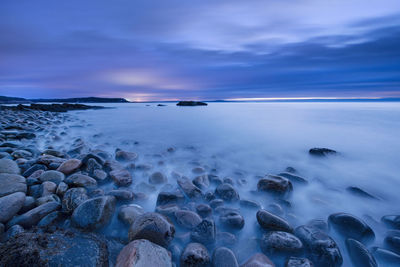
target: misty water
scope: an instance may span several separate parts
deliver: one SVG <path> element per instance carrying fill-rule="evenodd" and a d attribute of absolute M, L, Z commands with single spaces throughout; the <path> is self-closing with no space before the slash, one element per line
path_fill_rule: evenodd
<path fill-rule="evenodd" d="M 88 142 L 111 153 L 117 148 L 138 153 L 136 164 L 151 164 L 153 169 L 146 171 L 133 170 L 133 191 L 138 192 L 137 184 L 148 181 L 149 174 L 161 170 L 168 178 L 168 185 L 161 185 L 147 194 L 147 200 L 132 201 L 143 206 L 146 211 L 154 211 L 158 193 L 162 190 L 173 190 L 179 187 L 170 172 L 178 172 L 192 179 L 199 175 L 192 172 L 193 167 L 202 166 L 209 173 L 217 174 L 220 178 L 230 177 L 241 198 L 256 201 L 265 209 L 272 210 L 271 204 L 275 202 L 273 198 L 256 193 L 258 178 L 267 174 L 278 174 L 290 166 L 296 169 L 298 175 L 308 180 L 309 184 L 303 186 L 296 184 L 288 200 L 292 207 L 283 207 L 282 217 L 288 220 L 294 227 L 304 224 L 313 219 L 326 219 L 331 214 L 337 212 L 347 212 L 364 219 L 376 232 L 376 240 L 369 246 L 381 246 L 386 229 L 380 222 L 381 216 L 389 214 L 399 214 L 400 190 L 400 107 L 399 103 L 370 103 L 211 103 L 205 107 L 176 107 L 175 103 L 160 107 L 155 104 L 108 104 L 113 109 L 71 112 L 83 122 L 71 124 L 67 134 L 72 138 L 82 137 Z M 245 220 L 245 228 L 235 233 L 239 245 L 232 247 L 240 263 L 256 252 L 260 250 L 256 238 L 260 238 L 261 232 L 256 220 L 256 211 L 241 208 L 241 212 Z M 325 147 L 337 150 L 339 154 L 321 158 L 310 156 L 308 150 L 313 147 Z M 127 229 L 114 218 L 113 223 L 105 230 L 109 236 L 127 236 Z M 380 200 L 361 198 L 346 191 L 348 186 L 358 186 Z M 329 234 L 337 241 L 344 257 L 344 266 L 350 265 L 342 238 L 333 231 Z M 185 231 L 178 229 L 174 242 L 182 244 L 186 243 Z M 113 184 L 105 184 L 105 190 L 112 188 Z M 171 153 L 166 150 L 171 147 L 176 150 Z M 218 224 L 218 215 L 213 218 Z M 214 191 L 215 186 L 211 186 L 209 190 Z"/>

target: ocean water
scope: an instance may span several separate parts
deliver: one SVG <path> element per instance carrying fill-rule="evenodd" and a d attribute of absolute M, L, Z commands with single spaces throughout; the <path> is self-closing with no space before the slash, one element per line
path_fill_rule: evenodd
<path fill-rule="evenodd" d="M 347 212 L 362 218 L 373 228 L 377 237 L 372 246 L 381 246 L 386 229 L 379 220 L 383 215 L 400 213 L 400 102 L 366 103 L 211 103 L 205 107 L 178 107 L 171 103 L 161 108 L 153 104 L 108 104 L 112 109 L 70 112 L 80 119 L 80 123 L 74 122 L 67 131 L 70 137 L 82 137 L 89 143 L 112 153 L 118 148 L 138 153 L 139 157 L 135 164 L 151 164 L 154 168 L 149 171 L 134 171 L 132 190 L 141 181 L 147 182 L 150 173 L 161 170 L 168 178 L 169 186 L 159 185 L 155 191 L 148 193 L 148 200 L 139 203 L 148 211 L 154 211 L 158 191 L 177 188 L 176 180 L 170 175 L 173 170 L 191 178 L 197 177 L 191 170 L 198 165 L 222 178 L 230 177 L 241 198 L 259 202 L 263 208 L 269 209 L 274 199 L 254 193 L 260 175 L 280 173 L 290 166 L 296 169 L 298 174 L 308 180 L 309 184 L 305 186 L 294 185 L 294 190 L 288 199 L 291 204 L 290 208 L 283 208 L 282 216 L 295 227 L 304 224 L 313 219 L 326 219 L 331 214 L 337 212 Z M 256 239 L 261 236 L 254 211 L 241 209 L 245 222 L 245 227 L 235 234 L 240 245 L 233 248 L 240 263 L 259 249 Z M 337 150 L 340 154 L 321 158 L 310 156 L 307 151 L 313 147 L 325 147 Z M 347 186 L 357 186 L 381 200 L 371 200 L 355 196 L 346 191 Z M 350 264 L 342 238 L 332 231 L 330 235 L 338 242 L 345 261 L 343 267 Z M 126 235 L 126 230 L 115 221 L 107 230 L 112 235 Z M 176 148 L 174 153 L 166 152 L 170 147 Z M 177 236 L 184 235 L 178 228 Z"/>

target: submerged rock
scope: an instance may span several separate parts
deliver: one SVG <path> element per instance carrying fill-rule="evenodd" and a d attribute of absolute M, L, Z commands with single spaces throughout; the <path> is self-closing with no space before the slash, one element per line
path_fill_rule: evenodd
<path fill-rule="evenodd" d="M 202 192 L 198 187 L 194 185 L 190 179 L 186 177 L 182 177 L 177 180 L 177 182 L 179 186 L 186 195 L 190 198 L 201 198 L 202 196 Z"/>
<path fill-rule="evenodd" d="M 387 225 L 387 226 L 391 228 L 398 229 L 400 230 L 400 215 L 386 215 L 381 218 L 381 221 Z"/>
<path fill-rule="evenodd" d="M 283 196 L 291 192 L 293 189 L 292 183 L 286 178 L 280 176 L 272 175 L 268 175 L 258 181 L 257 186 L 258 191 L 260 191 L 274 194 Z"/>
<path fill-rule="evenodd" d="M 283 231 L 291 233 L 293 232 L 293 229 L 286 220 L 269 212 L 265 210 L 259 210 L 256 215 L 258 223 L 263 229 L 277 231 Z"/>
<path fill-rule="evenodd" d="M 151 266 L 170 267 L 172 266 L 171 257 L 170 253 L 164 248 L 145 239 L 139 239 L 131 242 L 123 248 L 119 254 L 116 262 L 115 267 L 124 267 L 133 266 L 142 267 Z"/>
<path fill-rule="evenodd" d="M 181 101 L 176 104 L 178 106 L 207 106 L 207 103 L 196 101 Z"/>
<path fill-rule="evenodd" d="M 127 186 L 131 184 L 132 182 L 132 176 L 128 170 L 124 169 L 117 169 L 119 170 L 114 170 L 110 172 L 110 176 L 113 180 L 116 185 L 121 186 Z"/>
<path fill-rule="evenodd" d="M 285 263 L 285 267 L 312 267 L 314 266 L 312 262 L 306 258 L 290 257 L 290 259 L 289 257 Z"/>
<path fill-rule="evenodd" d="M 329 216 L 328 221 L 331 226 L 341 234 L 348 238 L 352 238 L 358 240 L 362 242 L 367 242 L 371 241 L 376 237 L 373 231 L 365 222 L 358 218 L 350 214 L 344 213 L 337 213 Z"/>
<path fill-rule="evenodd" d="M 400 231 L 398 230 L 390 230 L 392 231 L 388 231 L 387 235 L 384 240 L 384 244 L 391 250 L 399 254 L 400 254 Z"/>
<path fill-rule="evenodd" d="M 131 205 L 126 205 L 121 207 L 118 214 L 118 218 L 125 223 L 129 225 L 132 225 L 137 218 L 144 214 L 144 211 L 142 207 L 138 205 L 134 204 L 129 204 Z"/>
<path fill-rule="evenodd" d="M 212 265 L 215 267 L 239 267 L 235 254 L 229 248 L 223 247 L 219 247 L 214 250 L 212 257 Z"/>
<path fill-rule="evenodd" d="M 245 220 L 241 214 L 239 212 L 231 210 L 232 211 L 223 212 L 225 213 L 221 214 L 220 219 L 221 224 L 228 228 L 232 230 L 239 230 L 243 228 L 245 224 Z"/>
<path fill-rule="evenodd" d="M 187 210 L 178 210 L 180 211 L 176 211 L 175 214 L 176 222 L 181 226 L 188 229 L 191 229 L 198 225 L 202 220 L 200 216 L 197 214 L 191 211 Z"/>
<path fill-rule="evenodd" d="M 192 229 L 191 234 L 191 238 L 193 241 L 201 243 L 206 245 L 214 243 L 216 239 L 216 227 L 214 221 L 210 219 L 203 219 L 196 227 Z"/>
<path fill-rule="evenodd" d="M 326 148 L 312 148 L 309 150 L 309 154 L 314 156 L 323 157 L 329 155 L 333 155 L 338 153 L 334 150 Z"/>
<path fill-rule="evenodd" d="M 400 266 L 400 255 L 392 251 L 377 247 L 376 247 L 372 249 L 372 252 L 375 258 L 379 263 L 379 266 L 384 266 L 393 267 Z"/>
<path fill-rule="evenodd" d="M 167 178 L 163 173 L 159 172 L 156 172 L 152 174 L 149 178 L 149 183 L 152 184 L 160 184 L 165 183 L 167 182 Z"/>
<path fill-rule="evenodd" d="M 230 184 L 224 183 L 219 185 L 218 185 L 216 189 L 215 190 L 215 194 L 225 201 L 237 201 L 240 199 L 239 195 L 232 185 Z"/>
<path fill-rule="evenodd" d="M 378 266 L 375 260 L 375 259 L 365 246 L 357 240 L 350 238 L 346 240 L 346 246 L 349 253 L 350 258 L 352 262 L 355 266 L 372 267 L 376 267 Z"/>
<path fill-rule="evenodd" d="M 186 246 L 186 247 L 181 256 L 180 261 L 180 265 L 183 267 L 205 267 L 209 265 L 210 261 L 210 257 L 208 251 L 202 244 L 198 243 L 191 243 Z"/>
<path fill-rule="evenodd" d="M 263 252 L 268 255 L 282 254 L 287 255 L 296 255 L 301 254 L 303 249 L 303 245 L 301 241 L 297 237 L 292 234 L 286 232 L 278 231 L 273 231 L 266 234 L 264 234 L 260 242 L 260 246 Z"/>
<path fill-rule="evenodd" d="M 241 265 L 241 267 L 275 267 L 275 264 L 265 255 L 260 253 L 256 253 L 247 260 L 246 262 Z"/>
<path fill-rule="evenodd" d="M 129 240 L 131 241 L 139 239 L 146 239 L 154 243 L 164 247 L 168 246 L 174 237 L 175 233 L 175 228 L 173 224 L 164 216 L 158 213 L 150 212 L 151 213 L 146 213 L 137 218 L 131 226 L 129 232 Z"/>

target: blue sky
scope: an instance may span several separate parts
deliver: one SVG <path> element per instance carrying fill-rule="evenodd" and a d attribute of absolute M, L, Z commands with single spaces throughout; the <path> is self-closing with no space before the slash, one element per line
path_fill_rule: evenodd
<path fill-rule="evenodd" d="M 0 95 L 18 96 L 31 98 L 44 97 L 71 97 L 90 96 L 123 97 L 133 100 L 228 99 L 291 97 L 400 97 L 400 0 L 339 0 L 331 1 L 309 0 L 193 0 L 189 1 L 173 0 L 87 0 L 83 1 L 25 0 L 1 0 L 0 5 Z"/>

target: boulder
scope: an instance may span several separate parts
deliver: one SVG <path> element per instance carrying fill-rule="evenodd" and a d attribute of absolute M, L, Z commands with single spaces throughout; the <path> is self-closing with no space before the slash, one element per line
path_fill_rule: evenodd
<path fill-rule="evenodd" d="M 131 226 L 129 230 L 129 240 L 131 241 L 139 239 L 146 239 L 154 243 L 164 247 L 168 246 L 174 237 L 175 233 L 175 228 L 173 224 L 164 216 L 158 213 L 153 212 L 149 212 L 142 215 L 136 219 Z"/>
<path fill-rule="evenodd" d="M 16 215 L 23 206 L 25 201 L 25 193 L 20 192 L 16 192 L 16 193 L 11 194 L 0 198 L 0 223 L 5 223 L 9 220 L 15 215 Z"/>
<path fill-rule="evenodd" d="M 86 200 L 82 203 L 74 210 L 71 218 L 73 223 L 76 227 L 88 230 L 93 230 L 101 228 L 105 226 L 110 220 L 113 215 L 115 209 L 116 201 L 114 197 L 110 196 L 104 196 L 102 197 L 98 197 L 91 199 Z"/>
<path fill-rule="evenodd" d="M 20 170 L 17 164 L 17 163 L 10 159 L 5 158 L 1 158 L 3 159 L 0 159 L 0 174 L 4 173 L 13 174 L 19 174 L 20 172 Z"/>
<path fill-rule="evenodd" d="M 243 228 L 245 224 L 245 221 L 243 217 L 239 212 L 231 210 L 231 211 L 224 212 L 224 213 L 220 215 L 220 218 L 219 218 L 222 225 L 223 225 L 231 230 L 239 230 Z"/>
<path fill-rule="evenodd" d="M 210 257 L 207 248 L 205 248 L 202 244 L 198 243 L 189 243 L 184 250 L 181 256 L 180 261 L 180 266 L 183 267 L 205 267 L 209 265 L 210 261 Z"/>
<path fill-rule="evenodd" d="M 2 197 L 13 193 L 20 192 L 26 193 L 27 192 L 27 188 L 26 181 L 24 177 L 16 174 L 11 174 L 3 173 L 1 174 L 0 175 L 0 197 Z"/>
<path fill-rule="evenodd" d="M 292 233 L 293 229 L 286 220 L 265 210 L 259 210 L 256 215 L 258 223 L 263 229 L 275 231 L 282 231 Z"/>
<path fill-rule="evenodd" d="M 115 267 L 126 267 L 130 266 L 141 267 L 153 266 L 166 267 L 172 267 L 171 256 L 169 252 L 164 248 L 145 239 L 139 239 L 131 242 L 123 248 L 119 254 L 116 262 Z"/>

